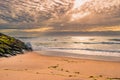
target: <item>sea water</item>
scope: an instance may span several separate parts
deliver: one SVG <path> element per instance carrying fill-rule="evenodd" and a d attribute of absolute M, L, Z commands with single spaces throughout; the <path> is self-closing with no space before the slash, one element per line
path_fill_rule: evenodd
<path fill-rule="evenodd" d="M 68 56 L 69 54 L 86 55 L 101 56 L 116 57 L 120 57 L 120 37 L 116 36 L 118 37 L 112 36 L 113 37 L 108 36 L 110 37 L 102 36 L 43 36 L 45 37 L 41 36 L 43 37 L 31 37 L 27 38 L 29 37 L 19 38 L 22 40 L 26 42 L 30 42 L 32 45 L 34 51 L 52 51 L 63 52 L 62 55 L 65 52 L 67 52 Z M 59 52 L 58 56 L 60 54 Z"/>

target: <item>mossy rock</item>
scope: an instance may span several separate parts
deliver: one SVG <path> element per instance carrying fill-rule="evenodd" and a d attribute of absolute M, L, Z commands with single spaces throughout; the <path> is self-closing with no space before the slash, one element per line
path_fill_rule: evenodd
<path fill-rule="evenodd" d="M 8 36 L 1 33 L 0 34 L 0 56 L 6 56 L 6 54 L 13 55 L 20 53 L 23 53 L 23 50 L 26 51 L 24 50 L 29 51 L 27 47 L 27 45 L 25 45 L 25 43 L 17 39 L 16 39 L 13 37 Z"/>

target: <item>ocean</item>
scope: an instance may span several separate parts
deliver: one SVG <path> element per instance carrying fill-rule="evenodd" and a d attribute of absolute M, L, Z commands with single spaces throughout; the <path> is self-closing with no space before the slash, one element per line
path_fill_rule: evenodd
<path fill-rule="evenodd" d="M 83 56 L 84 58 L 88 58 L 87 56 L 91 56 L 89 58 L 93 58 L 93 56 L 97 59 L 101 59 L 107 57 L 108 59 L 112 59 L 112 58 L 116 59 L 120 61 L 120 37 L 116 36 L 118 37 L 113 36 L 109 37 L 111 36 L 43 36 L 39 37 L 20 37 L 18 38 L 25 42 L 30 42 L 32 44 L 33 50 L 38 52 L 45 51 L 49 51 L 48 53 L 44 53 L 44 55 L 49 55 L 62 56 L 60 55 L 67 57 L 81 57 Z M 53 52 L 59 52 L 57 53 L 53 54 L 55 53 Z"/>

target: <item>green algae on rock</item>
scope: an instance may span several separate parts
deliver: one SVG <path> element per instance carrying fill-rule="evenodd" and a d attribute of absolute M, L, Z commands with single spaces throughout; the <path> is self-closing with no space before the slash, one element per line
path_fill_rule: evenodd
<path fill-rule="evenodd" d="M 0 34 L 0 56 L 2 57 L 6 57 L 14 55 L 23 53 L 23 51 L 31 51 L 31 49 L 29 49 L 25 43 L 17 39 L 16 39 L 13 37 L 8 36 L 1 33 Z"/>

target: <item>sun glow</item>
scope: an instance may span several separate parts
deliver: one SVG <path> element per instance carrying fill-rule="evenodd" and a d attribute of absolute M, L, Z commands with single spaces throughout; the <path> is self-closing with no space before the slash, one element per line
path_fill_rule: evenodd
<path fill-rule="evenodd" d="M 54 28 L 50 27 L 42 27 L 44 28 L 39 28 L 35 29 L 23 30 L 26 32 L 45 32 Z"/>
<path fill-rule="evenodd" d="M 84 13 L 76 13 L 72 15 L 71 21 L 78 20 L 85 17 L 86 16 L 90 14 L 90 12 L 86 12 Z"/>
<path fill-rule="evenodd" d="M 81 6 L 86 2 L 89 0 L 75 0 L 73 9 L 79 8 Z"/>
<path fill-rule="evenodd" d="M 78 36 L 71 37 L 71 40 L 74 41 L 82 41 L 89 40 L 91 38 L 89 37 L 84 37 L 80 36 L 82 37 Z"/>
<path fill-rule="evenodd" d="M 91 13 L 89 12 L 87 12 L 81 11 L 82 4 L 83 5 L 87 2 L 91 0 L 75 0 L 74 5 L 72 10 L 71 21 L 79 20 L 79 19 L 83 18 L 88 15 Z"/>

